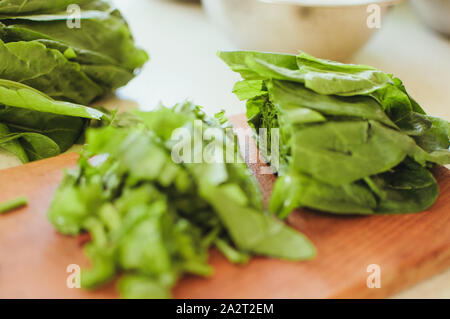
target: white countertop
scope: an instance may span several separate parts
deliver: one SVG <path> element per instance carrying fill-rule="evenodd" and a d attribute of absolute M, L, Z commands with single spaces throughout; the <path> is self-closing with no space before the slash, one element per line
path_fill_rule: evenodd
<path fill-rule="evenodd" d="M 231 92 L 233 85 L 241 77 L 229 70 L 227 66 L 216 57 L 216 51 L 236 49 L 233 44 L 210 24 L 199 4 L 166 0 L 116 0 L 115 2 L 128 20 L 138 43 L 150 53 L 151 59 L 140 75 L 127 86 L 117 92 L 119 99 L 113 97 L 106 100 L 100 104 L 128 107 L 138 105 L 147 110 L 162 102 L 169 105 L 188 99 L 205 107 L 206 112 L 212 114 L 226 108 L 228 114 L 245 113 L 245 105 L 236 98 Z M 348 62 L 368 64 L 395 75 L 403 80 L 408 90 L 428 113 L 450 120 L 450 39 L 445 38 L 425 28 L 412 13 L 409 6 L 405 4 L 396 8 L 386 17 L 380 30 L 366 47 Z M 403 298 L 450 298 L 450 270 L 395 296 Z M 0 154 L 0 168 L 18 164 L 14 159 Z"/>

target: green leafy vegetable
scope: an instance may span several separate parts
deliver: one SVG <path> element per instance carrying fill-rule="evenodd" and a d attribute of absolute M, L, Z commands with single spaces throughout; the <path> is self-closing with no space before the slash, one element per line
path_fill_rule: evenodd
<path fill-rule="evenodd" d="M 0 101 L 0 147 L 15 155 L 24 163 L 57 155 L 65 151 L 78 141 L 91 120 L 105 119 L 103 112 L 83 106 L 129 82 L 148 59 L 146 52 L 136 47 L 128 26 L 121 14 L 106 1 L 98 0 L 85 0 L 81 1 L 63 0 L 52 1 L 32 0 L 25 1 L 3 0 L 0 4 Z M 74 18 L 71 4 L 78 5 L 81 10 L 79 14 L 79 26 L 69 24 Z"/>
<path fill-rule="evenodd" d="M 107 1 L 97 0 L 71 1 L 67 0 L 49 1 L 34 0 L 26 1 L 14 1 L 0 1 L 0 58 L 2 62 L 0 69 L 0 78 L 22 83 L 41 91 L 53 98 L 87 105 L 97 98 L 128 83 L 148 59 L 147 53 L 136 47 L 128 26 L 119 11 L 110 6 Z M 80 27 L 69 27 L 67 23 L 73 19 L 72 13 L 66 10 L 69 4 L 81 5 L 80 20 Z"/>
<path fill-rule="evenodd" d="M 24 163 L 58 155 L 71 147 L 82 135 L 89 121 L 106 119 L 103 112 L 84 106 L 67 102 L 56 101 L 42 93 L 21 83 L 0 79 L 0 147 L 15 155 Z"/>
<path fill-rule="evenodd" d="M 28 200 L 25 196 L 21 196 L 6 202 L 0 203 L 0 214 L 6 213 L 18 208 L 19 208 L 28 204 Z"/>
<path fill-rule="evenodd" d="M 241 51 L 236 52 L 219 52 L 218 56 L 243 77 L 243 81 L 237 83 L 233 91 L 242 100 L 247 100 L 247 114 L 250 126 L 259 134 L 260 129 L 280 128 L 280 166 L 270 205 L 271 210 L 284 217 L 297 207 L 306 207 L 338 214 L 397 214 L 423 211 L 432 205 L 438 196 L 438 186 L 428 168 L 436 164 L 450 164 L 449 122 L 427 115 L 414 99 L 409 95 L 399 79 L 368 66 L 343 64 L 336 62 L 318 59 L 304 53 L 297 56 L 267 53 Z"/>
<path fill-rule="evenodd" d="M 208 248 L 217 247 L 231 262 L 245 263 L 252 254 L 295 260 L 311 259 L 315 254 L 315 249 L 307 238 L 291 229 L 263 210 L 262 196 L 256 181 L 242 160 L 228 164 L 225 159 L 225 146 L 236 138 L 223 129 L 229 125 L 222 113 L 213 118 L 208 118 L 199 107 L 186 103 L 170 108 L 163 107 L 151 112 L 136 112 L 117 116 L 108 127 L 88 130 L 86 146 L 79 161 L 77 170 L 67 173 L 55 195 L 47 217 L 62 234 L 73 235 L 86 231 L 90 233 L 92 241 L 84 248 L 92 263 L 92 268 L 84 271 L 81 276 L 82 287 L 94 288 L 112 280 L 121 272 L 117 287 L 124 298 L 169 298 L 172 287 L 183 274 L 209 276 L 213 270 L 208 264 Z M 191 151 L 192 140 L 198 130 L 216 129 L 217 133 L 212 141 L 201 141 L 206 153 L 211 142 L 218 143 L 216 161 L 194 160 L 201 153 L 183 150 L 181 162 L 173 158 L 173 154 L 180 142 Z M 180 141 L 177 131 L 184 128 L 184 135 Z M 232 155 L 241 158 L 236 145 Z M 187 142 L 182 139 L 190 135 Z"/>

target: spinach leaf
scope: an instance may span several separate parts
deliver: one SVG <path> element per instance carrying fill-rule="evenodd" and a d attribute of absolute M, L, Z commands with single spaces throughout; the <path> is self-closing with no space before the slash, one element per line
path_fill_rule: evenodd
<path fill-rule="evenodd" d="M 263 95 L 267 94 L 267 91 L 263 88 L 265 83 L 261 80 L 245 80 L 240 82 L 239 83 L 238 81 L 234 87 L 233 92 L 237 95 L 240 100 L 245 100 L 254 98 Z"/>
<path fill-rule="evenodd" d="M 0 71 L 0 78 L 22 83 L 32 87 L 55 99 L 87 104 L 104 93 L 103 89 L 99 86 L 80 70 L 80 66 L 76 63 L 68 61 L 66 57 L 57 50 L 47 49 L 43 44 L 36 41 L 3 43 L 0 38 L 0 55 L 4 62 Z"/>
<path fill-rule="evenodd" d="M 308 174 L 319 180 L 336 186 L 353 182 L 366 176 L 380 173 L 386 171 L 402 162 L 407 154 L 403 148 L 405 143 L 412 143 L 410 138 L 372 122 L 362 121 L 330 121 L 324 124 L 309 126 L 295 132 L 292 141 L 292 161 L 300 164 L 295 166 L 296 170 Z"/>
<path fill-rule="evenodd" d="M 291 71 L 292 72 L 298 71 L 298 68 L 295 56 L 284 54 L 264 53 L 253 51 L 232 51 L 228 52 L 220 51 L 216 54 L 228 64 L 233 71 L 240 73 L 243 78 L 247 80 L 264 80 L 268 78 L 253 68 L 256 65 L 249 65 L 256 59 L 267 63 L 275 68 L 283 69 L 287 72 Z"/>
<path fill-rule="evenodd" d="M 91 119 L 100 120 L 104 115 L 101 111 L 85 106 L 67 102 L 56 101 L 50 98 L 41 92 L 19 83 L 6 80 L 0 78 L 0 104 L 42 112 Z"/>
<path fill-rule="evenodd" d="M 344 64 L 336 62 L 315 58 L 303 52 L 297 56 L 297 61 L 300 70 L 306 73 L 304 82 L 306 87 L 317 93 L 327 95 L 334 95 L 351 96 L 368 94 L 383 88 L 388 85 L 391 81 L 390 77 L 386 74 L 369 66 Z"/>

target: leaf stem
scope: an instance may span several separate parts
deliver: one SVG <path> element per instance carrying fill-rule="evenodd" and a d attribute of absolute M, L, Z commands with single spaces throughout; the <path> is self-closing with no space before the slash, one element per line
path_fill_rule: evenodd
<path fill-rule="evenodd" d="M 21 196 L 14 199 L 1 203 L 0 204 L 0 214 L 6 213 L 18 208 L 19 208 L 28 204 L 28 200 L 27 197 L 23 196 Z"/>

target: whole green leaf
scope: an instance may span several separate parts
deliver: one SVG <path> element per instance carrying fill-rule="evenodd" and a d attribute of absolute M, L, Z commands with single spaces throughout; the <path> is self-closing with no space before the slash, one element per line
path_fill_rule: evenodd
<path fill-rule="evenodd" d="M 0 104 L 42 112 L 83 118 L 100 120 L 104 115 L 101 111 L 85 106 L 67 102 L 56 101 L 42 93 L 30 87 L 16 82 L 0 79 Z"/>
<path fill-rule="evenodd" d="M 0 68 L 0 77 L 4 79 L 19 82 L 32 87 L 44 93 L 53 98 L 66 100 L 83 104 L 88 104 L 94 99 L 104 93 L 103 89 L 99 86 L 80 70 L 80 66 L 76 63 L 68 61 L 66 57 L 58 51 L 53 49 L 47 49 L 43 44 L 36 41 L 22 42 L 15 42 L 5 43 L 0 40 L 0 55 L 3 62 Z M 31 64 L 30 61 L 36 61 Z"/>
<path fill-rule="evenodd" d="M 246 58 L 246 64 L 259 75 L 262 79 L 273 79 L 291 81 L 297 82 L 304 83 L 306 74 L 300 70 L 296 69 L 292 70 L 287 68 L 283 66 L 274 65 L 262 59 L 251 56 Z"/>
<path fill-rule="evenodd" d="M 297 56 L 297 62 L 300 70 L 305 73 L 304 82 L 306 87 L 320 94 L 329 95 L 335 95 L 350 96 L 368 94 L 387 86 L 391 81 L 390 77 L 386 74 L 372 67 L 361 65 L 344 64 L 336 62 L 316 58 L 303 52 Z"/>
<path fill-rule="evenodd" d="M 254 65 L 249 65 L 248 62 L 252 62 L 256 59 L 263 61 L 272 66 L 286 71 L 287 72 L 291 71 L 295 72 L 298 68 L 296 61 L 296 57 L 291 55 L 286 54 L 264 53 L 253 51 L 220 51 L 216 53 L 224 62 L 228 64 L 233 71 L 240 73 L 243 78 L 247 80 L 264 80 L 268 77 L 260 73 L 254 69 Z"/>
<path fill-rule="evenodd" d="M 304 69 L 321 71 L 334 72 L 344 73 L 351 74 L 358 74 L 362 72 L 369 71 L 376 71 L 377 69 L 371 66 L 363 65 L 347 64 L 329 60 L 317 58 L 304 52 L 300 52 L 296 57 L 299 70 L 300 69 L 304 68 Z"/>
<path fill-rule="evenodd" d="M 67 44 L 50 39 L 46 35 L 38 33 L 27 28 L 13 25 L 5 26 L 0 23 L 0 33 L 4 33 L 2 37 L 4 42 L 29 41 L 36 41 L 43 44 L 49 49 L 55 49 L 65 56 L 69 61 L 79 63 L 82 71 L 91 79 L 101 86 L 110 90 L 114 90 L 127 84 L 135 75 L 134 70 L 129 69 L 122 66 L 112 58 L 106 55 L 90 50 L 73 48 Z M 67 52 L 72 52 L 73 56 L 67 56 Z"/>
<path fill-rule="evenodd" d="M 28 18 L 21 17 L 21 19 L 8 24 L 8 28 L 15 28 L 23 30 L 27 30 L 34 33 L 35 40 L 40 39 L 50 39 L 67 45 L 74 49 L 81 50 L 92 51 L 111 58 L 119 65 L 129 70 L 133 70 L 142 66 L 148 59 L 148 55 L 142 50 L 136 47 L 129 28 L 126 22 L 123 18 L 107 13 L 101 13 L 97 16 L 94 15 L 95 11 L 83 13 L 90 16 L 81 17 L 82 28 L 78 29 L 71 29 L 67 27 L 66 22 L 70 17 L 67 13 L 64 20 L 62 16 L 61 18 L 52 20 L 35 22 L 32 17 Z"/>
<path fill-rule="evenodd" d="M 245 80 L 236 83 L 233 89 L 233 91 L 240 100 L 245 100 L 254 98 L 263 95 L 267 94 L 267 91 L 263 89 L 264 83 L 262 80 Z"/>
<path fill-rule="evenodd" d="M 350 183 L 371 175 L 375 175 L 387 171 L 401 163 L 408 155 L 414 158 L 418 163 L 425 165 L 427 161 L 438 163 L 446 163 L 445 156 L 426 152 L 416 145 L 415 141 L 410 137 L 395 130 L 386 127 L 375 121 L 337 121 L 306 127 L 297 131 L 293 134 L 292 149 L 293 163 L 298 163 L 292 167 L 300 172 L 310 175 L 319 180 L 332 185 L 340 185 Z"/>
<path fill-rule="evenodd" d="M 369 175 L 374 175 L 388 170 L 402 162 L 408 153 L 406 149 L 407 145 L 415 145 L 412 139 L 396 131 L 383 127 L 376 122 L 356 121 L 339 121 L 310 126 L 297 131 L 293 134 L 293 144 L 292 149 L 293 163 L 299 163 L 293 166 L 297 171 L 310 175 L 319 180 L 332 185 L 348 184 Z"/>

